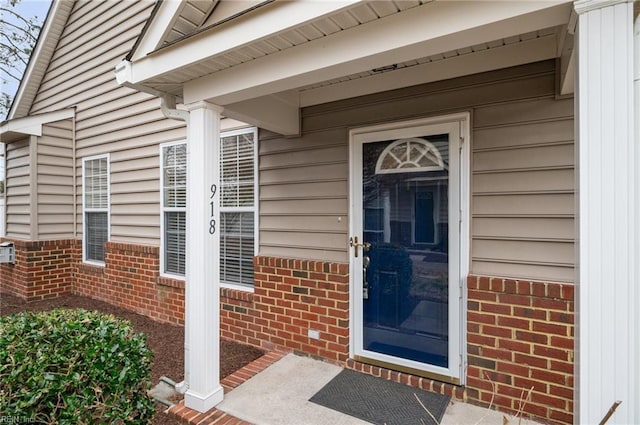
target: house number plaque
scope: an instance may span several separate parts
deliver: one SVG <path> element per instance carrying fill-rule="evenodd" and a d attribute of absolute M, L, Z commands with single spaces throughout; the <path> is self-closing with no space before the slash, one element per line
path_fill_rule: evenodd
<path fill-rule="evenodd" d="M 209 234 L 213 235 L 216 231 L 216 222 L 214 218 L 214 197 L 216 193 L 218 187 L 214 184 L 212 184 L 210 188 L 210 218 L 211 216 L 209 223 Z"/>

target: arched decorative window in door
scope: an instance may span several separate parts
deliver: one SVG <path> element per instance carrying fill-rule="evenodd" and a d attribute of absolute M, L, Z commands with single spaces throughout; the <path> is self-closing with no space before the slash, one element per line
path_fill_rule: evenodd
<path fill-rule="evenodd" d="M 386 147 L 379 157 L 376 166 L 376 174 L 383 174 L 445 170 L 445 164 L 439 151 L 430 141 L 420 138 L 408 138 L 397 140 Z"/>

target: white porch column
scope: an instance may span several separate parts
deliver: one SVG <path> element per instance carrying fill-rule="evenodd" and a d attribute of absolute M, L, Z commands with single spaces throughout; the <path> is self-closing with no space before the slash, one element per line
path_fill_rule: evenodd
<path fill-rule="evenodd" d="M 574 2 L 578 18 L 577 52 L 578 56 L 577 117 L 577 262 L 576 410 L 575 423 L 596 424 L 603 419 L 614 402 L 622 401 L 609 420 L 608 424 L 625 424 L 640 423 L 640 396 L 637 382 L 640 377 L 640 354 L 639 350 L 640 326 L 638 312 L 640 308 L 640 201 L 640 147 L 634 140 L 634 124 L 639 118 L 633 104 L 633 0 L 579 0 Z"/>
<path fill-rule="evenodd" d="M 223 390 L 219 382 L 219 327 L 220 323 L 219 300 L 219 184 L 220 175 L 219 154 L 220 115 L 222 108 L 203 102 L 197 102 L 187 105 L 190 114 L 187 141 L 187 200 L 186 253 L 185 326 L 185 366 L 188 389 L 185 395 L 185 406 L 203 412 L 207 411 L 223 400 Z"/>

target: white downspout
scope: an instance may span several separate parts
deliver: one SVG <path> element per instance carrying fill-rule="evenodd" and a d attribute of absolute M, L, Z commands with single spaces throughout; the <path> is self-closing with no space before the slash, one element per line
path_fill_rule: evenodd
<path fill-rule="evenodd" d="M 640 14 L 636 12 L 634 19 L 634 80 L 633 84 L 634 88 L 634 98 L 633 115 L 635 116 L 634 123 L 635 155 L 635 164 L 640 164 Z M 635 379 L 635 388 L 633 389 L 635 393 L 635 419 L 636 423 L 640 423 L 640 379 Z M 640 337 L 636 332 L 635 341 L 635 352 L 636 356 L 640 355 Z M 640 290 L 636 285 L 635 290 L 635 306 L 640 305 Z M 636 193 L 635 204 L 635 211 L 640 211 L 640 194 Z M 635 323 L 640 323 L 640 309 L 635 308 Z M 640 264 L 636 263 L 635 274 L 636 278 L 640 277 Z M 640 181 L 640 171 L 636 167 L 635 172 L 636 182 Z M 636 247 L 634 252 L 640 252 L 640 241 L 635 241 Z M 640 9 L 640 5 L 637 1 L 634 5 L 636 10 Z M 637 361 L 636 363 L 636 376 L 639 371 Z"/>
<path fill-rule="evenodd" d="M 161 102 L 161 110 L 164 116 L 169 119 L 184 121 L 188 127 L 189 124 L 189 112 L 185 110 L 176 109 L 175 97 L 167 94 L 163 94 L 158 96 Z M 174 385 L 176 391 L 181 394 L 185 394 L 189 388 L 190 376 L 190 365 L 189 356 L 185 355 L 184 362 L 184 380 Z M 189 351 L 190 349 L 189 333 L 185 332 L 185 353 Z"/>
<path fill-rule="evenodd" d="M 133 74 L 132 63 L 125 59 L 116 65 L 115 70 L 116 81 L 119 85 L 131 88 L 140 92 L 148 93 L 159 98 L 161 102 L 161 111 L 166 118 L 182 121 L 189 127 L 190 112 L 176 108 L 175 96 L 149 89 L 145 87 L 130 83 Z M 185 349 L 184 372 L 184 380 L 174 385 L 175 390 L 181 394 L 185 394 L 189 388 L 190 376 L 190 360 L 187 354 L 190 350 L 190 342 L 189 333 L 185 331 Z"/>
<path fill-rule="evenodd" d="M 161 103 L 161 110 L 165 117 L 171 119 L 184 121 L 188 126 L 189 122 L 189 112 L 185 110 L 181 110 L 176 108 L 175 97 L 167 94 L 163 94 L 159 96 Z"/>

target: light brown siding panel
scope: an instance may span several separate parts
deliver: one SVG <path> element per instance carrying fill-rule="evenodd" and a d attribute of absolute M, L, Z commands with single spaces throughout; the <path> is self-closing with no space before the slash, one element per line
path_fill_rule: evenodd
<path fill-rule="evenodd" d="M 73 216 L 69 214 L 65 216 L 57 213 L 59 206 L 72 206 L 74 201 L 73 190 L 73 124 L 71 119 L 43 125 L 43 135 L 37 139 L 37 207 L 38 239 L 51 239 L 73 238 Z"/>
<path fill-rule="evenodd" d="M 111 203 L 112 210 L 118 205 L 122 206 L 133 214 L 142 204 L 159 204 L 159 188 L 156 188 L 156 192 L 147 192 L 133 193 L 129 192 L 125 193 L 117 194 L 117 196 L 112 196 Z"/>
<path fill-rule="evenodd" d="M 285 213 L 273 215 L 262 214 L 260 218 L 260 228 L 265 231 L 277 232 L 280 231 L 286 231 L 294 229 L 303 232 L 315 231 L 340 232 L 346 235 L 348 228 L 348 216 L 322 215 L 307 215 L 293 216 Z"/>
<path fill-rule="evenodd" d="M 484 237 L 493 238 L 502 238 L 506 240 L 555 240 L 559 241 L 572 242 L 574 238 L 574 222 L 573 218 L 568 218 L 546 217 L 542 215 L 536 216 L 532 216 L 523 217 L 475 217 L 473 225 L 473 238 L 480 238 Z"/>
<path fill-rule="evenodd" d="M 495 239 L 482 239 L 477 237 L 473 239 L 472 247 L 472 251 L 478 260 L 491 260 L 512 261 L 516 263 L 552 265 L 572 265 L 574 260 L 574 248 L 573 243 L 562 243 L 543 241 L 513 240 Z"/>
<path fill-rule="evenodd" d="M 29 239 L 31 218 L 31 184 L 30 143 L 28 138 L 22 141 L 11 143 L 6 146 L 6 226 L 5 233 L 8 238 Z"/>
<path fill-rule="evenodd" d="M 348 158 L 348 149 L 346 145 L 335 147 L 333 146 L 316 148 L 311 150 L 287 151 L 279 153 L 263 154 L 260 159 L 260 165 L 261 169 L 268 169 L 272 167 L 277 167 L 287 163 L 287 166 L 302 166 L 321 163 L 328 164 L 337 163 L 344 163 L 344 158 Z M 309 155 L 310 151 L 313 154 L 311 159 Z"/>
<path fill-rule="evenodd" d="M 279 244 L 261 244 L 261 249 L 273 256 L 288 258 L 313 259 L 332 262 L 337 261 L 341 262 L 346 254 L 346 250 L 342 250 L 332 247 L 327 247 L 309 248 L 309 243 L 299 246 L 291 245 L 283 242 Z"/>
<path fill-rule="evenodd" d="M 280 168 L 260 171 L 260 180 L 261 184 L 271 184 L 298 183 L 305 183 L 327 181 L 331 182 L 346 183 L 348 176 L 348 165 L 346 161 L 320 165 L 310 165 L 301 167 L 297 167 L 294 170 L 285 168 Z"/>
<path fill-rule="evenodd" d="M 517 193 L 538 193 L 561 192 L 572 192 L 574 187 L 573 180 L 573 169 L 550 169 L 546 170 L 529 170 L 509 172 L 475 173 L 473 176 L 473 194 L 480 193 L 502 193 L 506 192 Z"/>
<path fill-rule="evenodd" d="M 503 261 L 505 262 L 475 259 L 473 265 L 473 273 L 479 275 L 509 277 L 520 279 L 528 279 L 527 276 L 534 276 L 541 281 L 551 281 L 570 282 L 574 280 L 574 269 L 573 265 L 560 266 L 556 265 L 534 264 L 524 264 L 513 262 Z"/>
<path fill-rule="evenodd" d="M 537 169 L 563 167 L 568 167 L 573 168 L 574 158 L 574 148 L 573 143 L 567 142 L 563 142 L 563 144 L 547 146 L 527 147 L 523 147 L 516 149 L 508 149 L 485 151 L 475 151 L 473 157 L 473 168 L 475 172 L 483 171 L 500 170 Z"/>
<path fill-rule="evenodd" d="M 414 117 L 441 114 L 488 103 L 499 101 L 513 100 L 553 93 L 554 76 L 546 74 L 531 77 L 527 84 L 522 84 L 522 80 L 507 80 L 501 83 L 500 91 L 496 93 L 496 84 L 492 82 L 485 82 L 474 86 L 466 87 L 462 91 L 460 87 L 443 91 L 427 92 L 420 96 L 416 95 L 400 99 L 390 99 L 386 102 L 364 105 L 359 108 L 343 111 L 335 117 L 311 115 L 305 120 L 305 128 L 309 130 L 326 127 L 328 128 L 348 126 L 354 124 L 363 125 L 396 120 L 400 117 Z"/>
<path fill-rule="evenodd" d="M 276 184 L 262 185 L 260 189 L 260 198 L 262 201 L 269 200 L 274 200 L 292 198 L 303 198 L 307 197 L 311 194 L 316 197 L 347 197 L 347 187 L 343 183 L 337 184 L 334 182 L 302 182 L 304 183 L 282 184 Z"/>
<path fill-rule="evenodd" d="M 474 150 L 532 145 L 554 144 L 552 143 L 573 141 L 573 120 L 562 119 L 554 121 L 546 121 L 539 123 L 515 123 L 510 126 L 490 127 L 485 127 L 478 129 L 474 129 L 473 136 L 473 144 Z M 508 104 L 502 106 L 508 109 Z"/>
<path fill-rule="evenodd" d="M 472 210 L 475 217 L 490 216 L 494 216 L 507 217 L 515 215 L 520 216 L 552 216 L 557 215 L 573 217 L 574 205 L 574 197 L 573 193 L 511 194 L 498 194 L 484 195 L 477 192 L 472 199 Z"/>
<path fill-rule="evenodd" d="M 260 131 L 260 198 L 261 254 L 348 261 L 347 241 L 348 237 L 348 132 L 350 128 L 373 124 L 444 114 L 455 111 L 472 112 L 471 157 L 471 272 L 479 274 L 567 281 L 573 280 L 574 197 L 573 99 L 555 99 L 555 63 L 548 61 L 310 107 L 302 110 L 303 136 L 299 138 L 285 138 L 266 131 Z M 329 237 L 317 237 L 315 230 L 323 230 Z"/>
<path fill-rule="evenodd" d="M 260 203 L 260 211 L 265 214 L 285 212 L 294 215 L 308 215 L 312 216 L 320 214 L 339 215 L 346 215 L 348 210 L 347 207 L 347 200 L 344 198 L 338 198 L 330 199 L 324 198 L 320 199 L 308 198 L 307 199 L 274 201 L 265 201 Z"/>
<path fill-rule="evenodd" d="M 118 86 L 115 80 L 114 68 L 131 49 L 153 7 L 154 1 L 134 1 L 76 2 L 35 100 L 32 112 L 45 112 L 75 105 L 77 111 L 75 124 L 76 160 L 62 167 L 56 161 L 65 156 L 65 152 L 54 150 L 65 146 L 60 143 L 51 143 L 41 150 L 41 167 L 52 179 L 44 187 L 52 215 L 59 214 L 59 206 L 54 206 L 55 199 L 50 198 L 64 191 L 54 189 L 56 185 L 69 182 L 75 187 L 76 206 L 66 210 L 72 224 L 75 213 L 77 235 L 82 235 L 82 158 L 106 153 L 110 153 L 111 185 L 111 240 L 127 242 L 159 244 L 159 143 L 184 139 L 186 134 L 184 122 L 165 119 L 159 109 L 159 100 L 153 96 Z"/>
<path fill-rule="evenodd" d="M 559 99 L 559 100 L 552 97 L 542 98 L 543 99 L 524 100 L 505 103 L 490 104 L 485 106 L 478 107 L 474 109 L 474 127 L 476 130 L 482 127 L 504 125 L 511 126 L 516 122 L 522 123 L 529 122 L 537 123 L 544 120 L 573 119 L 573 98 Z"/>

